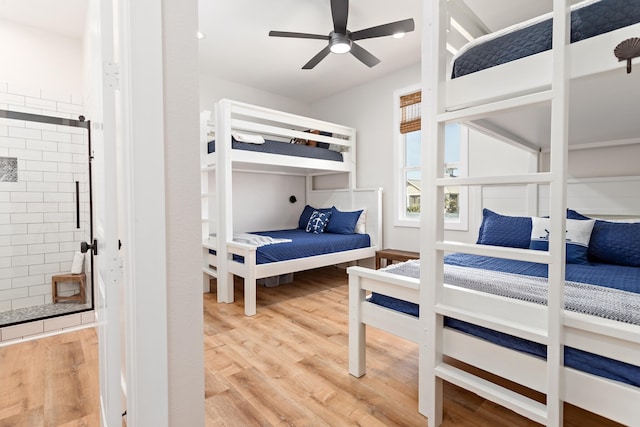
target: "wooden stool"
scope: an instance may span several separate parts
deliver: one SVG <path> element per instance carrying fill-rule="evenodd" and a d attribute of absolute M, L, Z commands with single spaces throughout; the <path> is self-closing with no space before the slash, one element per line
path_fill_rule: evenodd
<path fill-rule="evenodd" d="M 86 278 L 85 273 L 75 274 L 68 273 L 64 274 L 52 275 L 52 295 L 53 303 L 56 303 L 60 301 L 73 301 L 83 303 L 85 303 L 85 280 Z M 79 293 L 71 296 L 58 296 L 57 293 L 58 287 L 58 283 L 62 283 L 65 282 L 79 282 Z"/>

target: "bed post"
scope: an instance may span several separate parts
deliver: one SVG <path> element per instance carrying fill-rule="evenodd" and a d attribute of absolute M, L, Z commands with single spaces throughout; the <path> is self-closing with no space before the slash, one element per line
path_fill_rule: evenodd
<path fill-rule="evenodd" d="M 551 116 L 551 160 L 550 169 L 551 177 L 549 197 L 551 225 L 551 230 L 566 230 L 567 182 L 569 81 L 568 76 L 568 45 L 570 38 L 570 6 L 568 0 L 553 0 L 553 62 Z M 564 377 L 563 373 L 564 357 L 563 335 L 564 311 L 565 260 L 566 254 L 565 233 L 561 231 L 551 231 L 549 239 L 549 249 L 552 261 L 549 265 L 548 326 L 547 365 L 547 394 L 546 401 L 548 426 L 563 426 L 563 417 Z"/>
<path fill-rule="evenodd" d="M 217 231 L 217 255 L 218 259 L 217 268 L 217 296 L 218 302 L 230 303 L 234 301 L 234 290 L 233 275 L 229 273 L 228 264 L 230 255 L 228 250 L 227 243 L 232 240 L 233 232 L 232 189 L 231 134 L 231 110 L 232 106 L 229 100 L 223 99 L 217 104 L 216 113 L 216 153 L 217 159 L 215 172 L 216 180 L 217 207 L 216 211 Z"/>
<path fill-rule="evenodd" d="M 436 311 L 436 304 L 442 300 L 444 263 L 443 252 L 436 247 L 437 243 L 444 240 L 444 187 L 436 185 L 436 180 L 443 177 L 444 151 L 444 122 L 439 122 L 437 116 L 444 112 L 444 100 L 446 36 L 446 0 L 437 0 L 423 6 L 423 21 L 425 25 L 423 32 L 422 77 L 424 107 L 422 111 L 422 164 L 426 166 L 427 171 L 423 173 L 424 184 L 422 189 L 421 204 L 421 227 L 420 231 L 421 253 L 420 297 L 420 329 L 425 332 L 419 343 L 419 411 L 428 417 L 430 427 L 437 427 L 441 425 L 443 412 L 443 380 L 437 374 L 436 370 L 443 362 L 443 316 Z"/>
<path fill-rule="evenodd" d="M 356 274 L 350 274 L 349 277 L 349 373 L 356 377 L 360 377 L 364 375 L 366 371 L 366 328 L 361 317 L 361 307 L 365 299 L 365 293 L 360 284 L 361 276 Z"/>

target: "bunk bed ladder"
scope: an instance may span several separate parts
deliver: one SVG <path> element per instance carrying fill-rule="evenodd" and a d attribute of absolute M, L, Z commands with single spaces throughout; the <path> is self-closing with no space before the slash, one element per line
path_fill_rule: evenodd
<path fill-rule="evenodd" d="M 551 230 L 565 229 L 568 120 L 568 58 L 569 0 L 553 0 L 553 75 L 551 89 L 499 101 L 491 100 L 483 104 L 454 111 L 446 111 L 446 63 L 447 0 L 438 0 L 424 5 L 423 60 L 422 78 L 426 104 L 423 106 L 422 129 L 429 129 L 423 135 L 422 163 L 428 169 L 423 172 L 422 209 L 421 230 L 421 273 L 420 306 L 427 309 L 421 311 L 420 323 L 425 337 L 420 343 L 419 370 L 419 410 L 428 417 L 429 427 L 438 427 L 443 421 L 443 381 L 450 382 L 506 407 L 541 424 L 552 426 L 562 426 L 563 388 L 562 372 L 563 352 L 561 336 L 563 327 L 565 243 L 563 233 L 550 233 L 549 253 L 522 249 L 490 248 L 486 246 L 448 242 L 444 238 L 444 187 L 451 185 L 478 185 L 516 183 L 523 184 L 546 183 L 550 185 Z M 444 178 L 444 133 L 446 123 L 481 119 L 497 112 L 536 105 L 543 103 L 551 103 L 551 159 L 550 172 L 501 177 Z M 549 264 L 549 290 L 546 329 L 534 330 L 500 321 L 479 313 L 454 307 L 445 302 L 444 271 L 444 253 L 452 250 Z M 543 404 L 446 363 L 444 356 L 444 316 L 455 317 L 465 321 L 508 331 L 515 335 L 547 345 L 546 404 Z"/>
<path fill-rule="evenodd" d="M 210 217 L 210 208 L 212 199 L 215 199 L 215 192 L 209 192 L 209 175 L 214 169 L 207 164 L 207 146 L 209 130 L 208 125 L 211 119 L 211 111 L 202 111 L 200 114 L 200 133 L 201 161 L 200 165 L 201 177 L 201 212 L 202 234 L 202 247 L 203 292 L 209 292 L 211 278 L 217 278 L 217 271 L 209 265 L 208 259 L 209 257 L 209 249 L 214 249 L 209 241 L 209 236 L 212 231 L 212 220 Z"/>

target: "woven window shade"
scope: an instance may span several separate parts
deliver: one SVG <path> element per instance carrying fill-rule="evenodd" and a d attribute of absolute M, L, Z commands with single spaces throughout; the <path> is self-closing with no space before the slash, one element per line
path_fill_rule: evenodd
<path fill-rule="evenodd" d="M 400 127 L 400 132 L 403 134 L 420 130 L 421 128 L 421 91 L 408 94 L 400 97 L 401 118 Z"/>

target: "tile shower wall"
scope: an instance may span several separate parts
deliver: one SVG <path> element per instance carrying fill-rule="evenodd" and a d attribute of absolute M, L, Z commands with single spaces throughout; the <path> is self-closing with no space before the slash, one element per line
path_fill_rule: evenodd
<path fill-rule="evenodd" d="M 88 189 L 87 130 L 79 128 L 0 118 L 0 166 L 5 172 L 0 171 L 0 312 L 44 304 L 52 302 L 51 276 L 61 272 L 69 272 L 75 251 L 79 250 L 79 242 L 89 240 L 89 194 Z M 0 109 L 75 119 L 83 112 L 82 100 L 67 94 L 0 83 Z M 76 228 L 76 181 L 79 181 L 80 197 L 80 228 Z M 77 285 L 67 284 L 60 289 L 61 296 L 77 292 Z M 11 164 L 17 165 L 17 178 L 12 173 Z"/>

